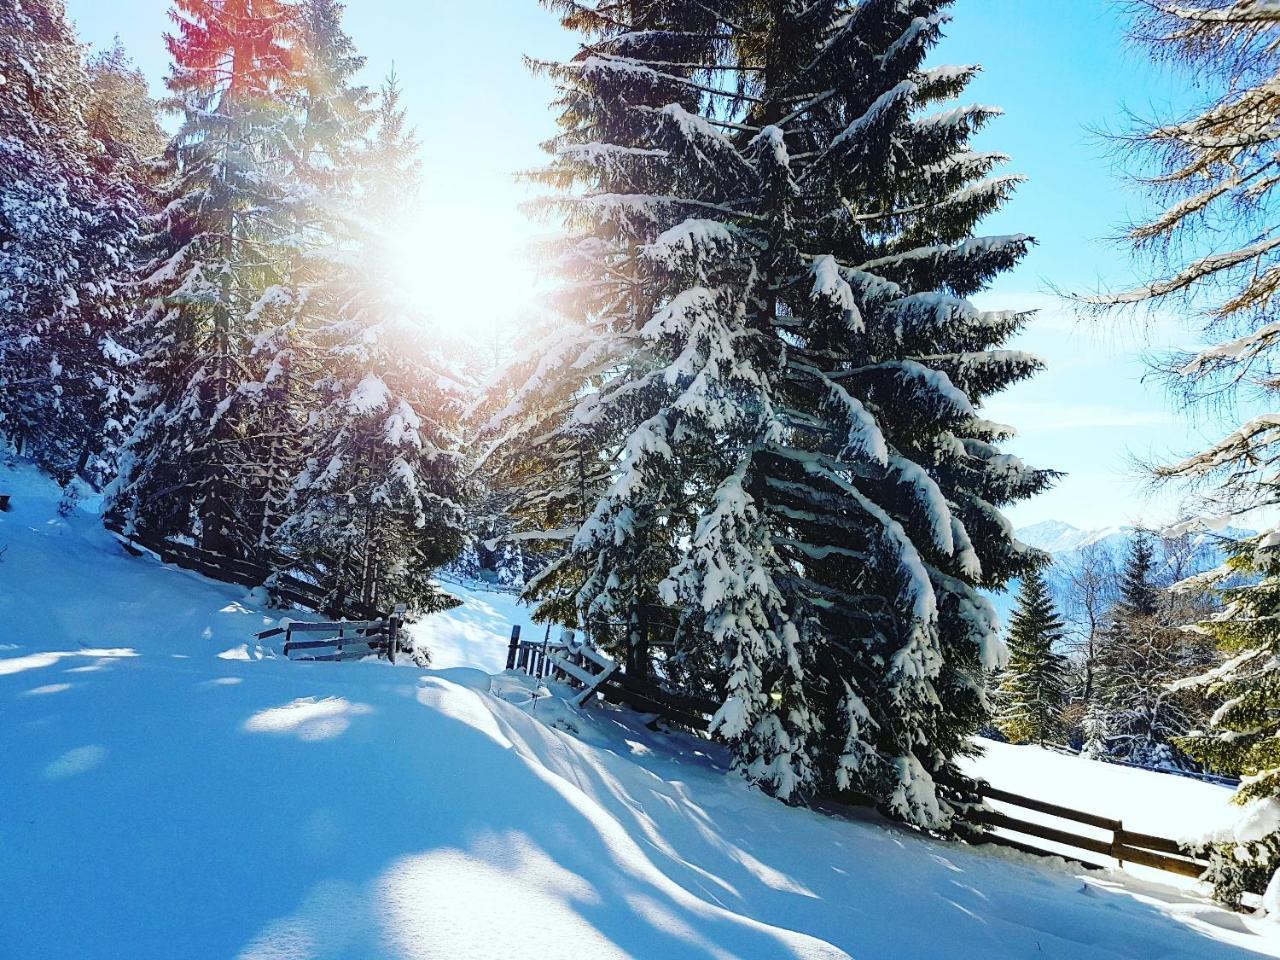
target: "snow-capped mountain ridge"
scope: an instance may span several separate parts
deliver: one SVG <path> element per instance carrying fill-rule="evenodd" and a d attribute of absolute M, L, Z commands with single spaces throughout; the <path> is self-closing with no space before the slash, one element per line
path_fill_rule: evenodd
<path fill-rule="evenodd" d="M 1016 535 L 1023 543 L 1052 554 L 1057 554 L 1073 552 L 1095 543 L 1114 538 L 1128 539 L 1137 528 L 1131 525 L 1120 525 L 1091 530 L 1084 530 L 1064 521 L 1048 520 L 1015 530 Z"/>

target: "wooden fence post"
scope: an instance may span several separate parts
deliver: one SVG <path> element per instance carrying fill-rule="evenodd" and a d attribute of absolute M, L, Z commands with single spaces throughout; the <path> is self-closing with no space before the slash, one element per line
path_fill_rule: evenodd
<path fill-rule="evenodd" d="M 398 603 L 388 621 L 388 649 L 390 662 L 394 665 L 398 646 L 399 633 L 402 620 L 407 612 L 407 605 Z"/>
<path fill-rule="evenodd" d="M 513 625 L 508 651 L 506 670 L 514 670 L 516 666 L 516 660 L 519 648 L 521 628 L 520 625 Z"/>

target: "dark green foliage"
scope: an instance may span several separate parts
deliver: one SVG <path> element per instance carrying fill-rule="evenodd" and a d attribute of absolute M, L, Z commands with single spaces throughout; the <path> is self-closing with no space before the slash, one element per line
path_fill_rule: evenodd
<path fill-rule="evenodd" d="M 1280 794 L 1280 628 L 1280 557 L 1255 540 L 1240 545 L 1228 566 L 1236 581 L 1222 590 L 1223 611 L 1199 626 L 1216 640 L 1229 659 L 1223 664 L 1190 683 L 1221 704 L 1205 726 L 1178 740 L 1178 746 L 1210 770 L 1245 778 L 1234 799 L 1240 805 L 1262 800 L 1273 803 Z M 1242 842 L 1230 841 L 1213 847 L 1213 868 L 1209 877 L 1219 898 L 1237 904 L 1245 891 L 1261 892 L 1280 865 L 1280 833 L 1268 828 Z"/>
<path fill-rule="evenodd" d="M 96 109 L 102 100 L 89 84 L 127 72 L 127 62 L 118 50 L 112 62 L 96 57 L 87 74 L 83 54 L 60 0 L 0 3 L 0 180 L 0 436 L 66 483 L 79 476 L 98 486 L 112 474 L 112 446 L 120 440 L 128 419 L 128 391 L 120 368 L 132 358 L 120 341 L 129 310 L 123 294 L 135 263 L 139 223 L 146 210 L 146 195 L 136 162 L 117 162 L 113 152 L 117 145 Z M 116 110 L 136 113 L 140 123 L 155 123 L 150 102 L 127 83 L 116 91 Z"/>
<path fill-rule="evenodd" d="M 924 66 L 947 20 L 944 2 L 741 0 L 620 0 L 591 7 L 555 0 L 566 26 L 584 34 L 583 52 L 568 64 L 539 64 L 558 83 L 561 126 L 539 180 L 561 192 L 547 204 L 566 224 L 557 320 L 507 379 L 490 462 L 516 493 L 517 539 L 545 545 L 549 563 L 528 585 L 543 617 L 574 618 L 636 667 L 723 703 L 713 725 L 748 778 L 792 802 L 820 791 L 868 795 L 895 817 L 945 830 L 970 797 L 936 786 L 961 780 L 952 761 L 990 714 L 984 679 L 996 662 L 995 617 L 979 591 L 1027 572 L 1040 558 L 1013 541 L 1000 509 L 1047 487 L 1053 477 L 1000 452 L 1007 433 L 978 412 L 982 400 L 1039 369 L 1036 358 L 1001 348 L 1030 319 L 1027 314 L 982 312 L 964 299 L 1022 258 L 1029 237 L 974 237 L 977 223 L 1010 195 L 1019 177 L 991 175 L 1004 157 L 970 150 L 968 141 L 996 112 L 987 107 L 946 108 L 975 70 Z M 641 621 L 669 623 L 670 655 L 645 656 Z"/>
<path fill-rule="evenodd" d="M 1057 741 L 1063 730 L 1063 710 L 1066 705 L 1069 670 L 1067 658 L 1055 649 L 1064 636 L 1065 626 L 1059 616 L 1042 575 L 1037 571 L 1025 576 L 1008 635 L 1009 661 L 998 688 L 998 727 L 1013 743 Z"/>

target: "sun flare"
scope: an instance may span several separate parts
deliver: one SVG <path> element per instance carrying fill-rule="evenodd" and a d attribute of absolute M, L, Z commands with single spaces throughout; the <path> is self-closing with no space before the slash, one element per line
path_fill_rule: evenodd
<path fill-rule="evenodd" d="M 529 229 L 516 212 L 506 216 L 500 214 L 443 226 L 433 218 L 421 217 L 394 247 L 394 279 L 420 309 L 429 326 L 451 340 L 490 339 L 516 329 L 534 308 L 538 276 L 529 247 Z"/>

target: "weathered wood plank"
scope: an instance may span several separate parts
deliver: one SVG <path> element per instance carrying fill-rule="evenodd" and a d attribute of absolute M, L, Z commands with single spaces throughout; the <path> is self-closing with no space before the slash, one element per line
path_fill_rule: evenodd
<path fill-rule="evenodd" d="M 705 731 L 709 728 L 709 720 L 704 716 L 684 712 L 663 701 L 644 693 L 624 688 L 614 682 L 619 675 L 615 675 L 597 689 L 597 693 L 614 703 L 624 703 L 640 711 L 658 714 L 667 720 L 690 728 Z"/>
<path fill-rule="evenodd" d="M 1187 859 L 1195 860 L 1194 856 L 1186 851 L 1180 844 L 1173 840 L 1157 836 L 1122 829 L 1114 831 L 1116 842 L 1127 847 L 1133 847 L 1175 855 Z"/>
<path fill-rule="evenodd" d="M 567 675 L 571 676 L 586 686 L 593 687 L 599 679 L 598 675 L 592 674 L 583 667 L 577 665 L 557 654 L 552 654 L 550 658 L 557 668 Z"/>
<path fill-rule="evenodd" d="M 1192 878 L 1199 879 L 1208 868 L 1208 864 L 1127 846 L 1116 844 L 1112 854 L 1118 860 L 1135 863 Z"/>
<path fill-rule="evenodd" d="M 297 621 L 289 624 L 288 629 L 295 633 L 330 632 L 335 633 L 339 631 L 351 632 L 376 629 L 381 630 L 386 630 L 386 622 L 381 620 L 364 621 L 313 622 L 305 621 Z"/>
<path fill-rule="evenodd" d="M 973 820 L 987 825 L 1010 830 L 1068 846 L 1108 856 L 1112 855 L 1112 841 L 1080 836 L 1063 830 L 1018 819 L 996 811 L 974 811 Z"/>
<path fill-rule="evenodd" d="M 1026 797 L 983 784 L 981 788 L 982 795 L 987 798 L 1096 827 L 1102 829 L 1115 831 L 1123 828 L 1120 821 L 1064 807 L 1051 803 Z"/>
<path fill-rule="evenodd" d="M 709 716 L 714 715 L 719 708 L 718 704 L 706 699 L 668 692 L 651 683 L 621 672 L 614 677 L 613 681 L 630 691 L 651 696 L 652 698 L 659 699 L 687 712 L 696 713 L 703 713 Z"/>

